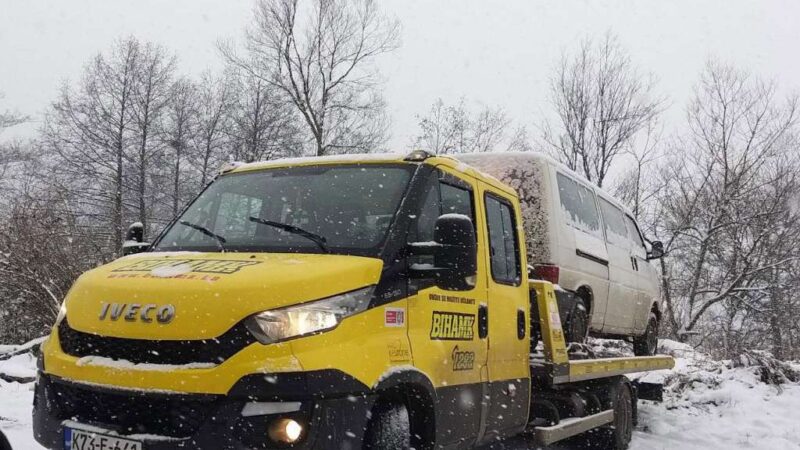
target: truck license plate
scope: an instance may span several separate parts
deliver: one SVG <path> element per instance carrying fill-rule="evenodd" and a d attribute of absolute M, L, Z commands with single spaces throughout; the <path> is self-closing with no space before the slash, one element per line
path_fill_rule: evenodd
<path fill-rule="evenodd" d="M 141 442 L 110 435 L 106 435 L 99 433 L 86 431 L 77 429 L 65 428 L 64 435 L 65 450 L 142 450 L 143 447 Z"/>

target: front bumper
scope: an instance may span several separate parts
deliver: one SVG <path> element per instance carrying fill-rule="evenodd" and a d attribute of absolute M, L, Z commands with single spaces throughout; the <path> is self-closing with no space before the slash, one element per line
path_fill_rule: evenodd
<path fill-rule="evenodd" d="M 33 414 L 34 435 L 38 442 L 49 449 L 64 449 L 64 422 L 79 429 L 81 425 L 103 429 L 124 436 L 133 436 L 143 442 L 145 450 L 190 449 L 283 449 L 288 447 L 269 440 L 267 429 L 272 422 L 281 418 L 292 418 L 305 425 L 306 433 L 299 443 L 289 447 L 293 449 L 321 449 L 360 448 L 373 398 L 364 385 L 343 373 L 332 369 L 312 372 L 299 372 L 268 375 L 249 375 L 240 379 L 227 395 L 183 394 L 127 390 L 76 383 L 41 373 L 35 391 Z M 248 402 L 293 402 L 300 405 L 296 411 L 245 417 L 241 413 Z"/>

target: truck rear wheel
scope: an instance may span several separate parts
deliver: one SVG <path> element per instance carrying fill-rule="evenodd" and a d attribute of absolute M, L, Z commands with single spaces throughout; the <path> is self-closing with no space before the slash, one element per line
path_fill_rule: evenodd
<path fill-rule="evenodd" d="M 379 401 L 371 411 L 371 418 L 367 426 L 364 441 L 364 450 L 391 450 L 395 449 L 404 450 L 409 450 L 411 447 L 411 440 L 410 419 L 408 409 L 404 404 L 397 402 L 383 402 Z"/>
<path fill-rule="evenodd" d="M 655 313 L 651 313 L 646 330 L 642 336 L 635 337 L 633 342 L 634 352 L 635 356 L 651 356 L 656 354 L 658 342 L 658 327 L 659 329 L 658 319 Z"/>
<path fill-rule="evenodd" d="M 623 450 L 627 449 L 631 441 L 634 424 L 634 399 L 629 384 L 622 377 L 609 386 L 609 392 L 607 408 L 614 410 L 614 419 L 611 425 L 600 431 L 604 433 L 602 447 L 603 450 Z"/>

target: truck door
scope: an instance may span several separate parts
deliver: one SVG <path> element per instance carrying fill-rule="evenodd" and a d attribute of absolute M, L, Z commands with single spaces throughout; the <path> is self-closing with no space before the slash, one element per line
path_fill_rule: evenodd
<path fill-rule="evenodd" d="M 529 400 L 529 350 L 527 306 L 529 300 L 526 274 L 522 270 L 522 255 L 524 251 L 523 227 L 519 226 L 521 219 L 518 215 L 519 207 L 516 200 L 498 190 L 483 190 L 481 197 L 485 228 L 481 233 L 488 237 L 488 250 L 482 254 L 488 269 L 485 274 L 488 291 L 488 321 L 489 353 L 488 357 L 489 383 L 489 405 L 481 441 L 488 442 L 499 437 L 518 434 L 527 424 Z"/>
<path fill-rule="evenodd" d="M 408 299 L 408 330 L 414 367 L 428 375 L 436 390 L 437 398 L 436 416 L 437 444 L 447 446 L 454 443 L 468 447 L 474 443 L 479 431 L 485 406 L 482 400 L 485 394 L 485 382 L 488 376 L 487 365 L 488 340 L 478 323 L 486 312 L 486 272 L 485 259 L 481 257 L 486 248 L 485 236 L 476 231 L 478 243 L 477 274 L 472 289 L 457 291 L 443 289 L 435 285 L 435 280 L 414 276 L 410 282 L 410 292 L 417 292 Z M 408 241 L 411 247 L 426 247 L 432 244 L 436 219 L 442 214 L 455 213 L 470 217 L 478 230 L 483 226 L 481 217 L 476 214 L 476 188 L 474 180 L 455 176 L 445 168 L 434 170 L 427 181 L 426 193 L 422 195 L 421 205 L 409 232 Z M 411 256 L 410 269 L 423 271 L 433 265 L 433 256 Z"/>

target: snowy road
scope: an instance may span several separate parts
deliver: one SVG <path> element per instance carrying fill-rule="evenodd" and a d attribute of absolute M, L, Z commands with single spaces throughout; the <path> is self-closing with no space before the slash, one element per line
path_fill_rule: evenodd
<path fill-rule="evenodd" d="M 713 361 L 703 354 L 683 350 L 673 343 L 671 348 L 664 348 L 676 357 L 676 369 L 647 374 L 646 381 L 665 383 L 665 399 L 664 403 L 640 402 L 640 420 L 631 445 L 631 450 L 656 450 L 679 449 L 684 450 L 731 449 L 800 450 L 800 385 L 788 384 L 778 387 L 761 382 L 754 367 L 731 368 L 726 362 Z M 8 436 L 15 450 L 35 450 L 40 448 L 32 438 L 31 423 L 32 383 L 23 384 L 0 381 L 0 427 Z M 9 361 L 0 361 L 0 371 L 24 376 L 33 370 L 33 359 L 26 355 L 20 355 Z M 520 450 L 530 448 L 522 441 L 515 439 L 494 444 L 484 450 Z M 562 449 L 572 448 L 564 445 L 557 448 Z"/>
<path fill-rule="evenodd" d="M 712 407 L 705 413 L 693 408 L 668 410 L 666 406 L 643 401 L 640 405 L 640 425 L 635 433 L 631 449 L 636 450 L 660 450 L 664 449 L 703 450 L 714 448 L 729 450 L 734 449 L 759 449 L 782 450 L 800 449 L 800 432 L 797 427 L 800 405 L 800 387 L 792 386 L 779 395 L 756 387 L 750 388 L 736 380 L 731 382 L 731 388 L 717 394 L 697 393 L 701 396 L 708 395 L 708 401 L 727 402 L 724 406 Z M 32 438 L 30 412 L 33 385 L 0 382 L 0 427 L 8 436 L 15 450 L 41 449 Z M 519 440 L 512 440 L 490 446 L 485 450 L 519 450 L 531 448 Z M 563 446 L 558 448 L 565 449 L 570 447 Z"/>

